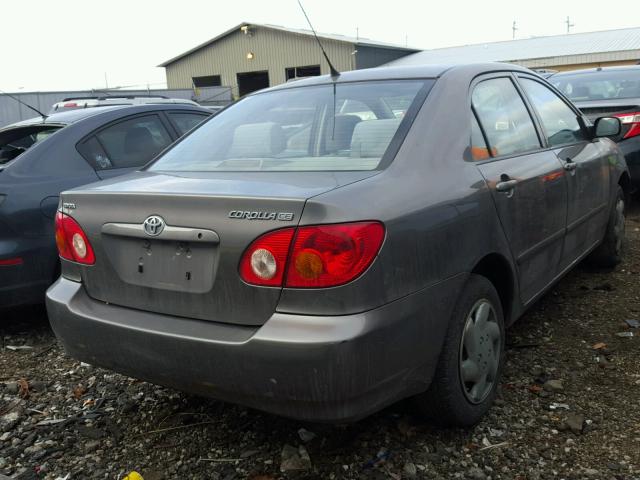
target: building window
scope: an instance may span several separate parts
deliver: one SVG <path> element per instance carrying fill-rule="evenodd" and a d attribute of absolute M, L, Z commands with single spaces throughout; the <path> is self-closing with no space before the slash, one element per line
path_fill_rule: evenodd
<path fill-rule="evenodd" d="M 285 69 L 285 79 L 290 80 L 296 78 L 308 77 L 313 76 L 318 76 L 321 74 L 320 69 L 320 65 L 312 65 L 310 66 L 294 67 L 290 67 Z"/>
<path fill-rule="evenodd" d="M 211 75 L 205 76 L 192 77 L 193 84 L 195 88 L 206 87 L 214 87 L 221 86 L 221 79 L 220 75 Z"/>

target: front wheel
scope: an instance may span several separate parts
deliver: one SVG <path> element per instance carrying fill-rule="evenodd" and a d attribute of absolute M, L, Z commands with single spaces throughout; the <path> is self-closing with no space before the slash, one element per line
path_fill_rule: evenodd
<path fill-rule="evenodd" d="M 621 262 L 624 251 L 625 237 L 625 196 L 622 188 L 618 186 L 616 199 L 610 214 L 604 238 L 602 242 L 591 254 L 589 258 L 589 262 L 597 267 L 612 268 Z"/>
<path fill-rule="evenodd" d="M 441 424 L 455 426 L 471 426 L 478 422 L 489 409 L 493 402 L 500 379 L 504 346 L 504 319 L 499 297 L 492 283 L 482 276 L 472 274 L 469 279 L 454 310 L 434 377 L 430 389 L 415 398 L 418 409 L 432 420 Z"/>

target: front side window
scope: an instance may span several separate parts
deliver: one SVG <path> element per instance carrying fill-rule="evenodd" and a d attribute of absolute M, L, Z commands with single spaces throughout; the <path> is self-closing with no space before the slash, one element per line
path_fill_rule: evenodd
<path fill-rule="evenodd" d="M 472 104 L 485 133 L 489 144 L 490 151 L 494 156 L 503 155 L 510 155 L 529 151 L 540 148 L 540 143 L 532 120 L 521 97 L 510 79 L 506 78 L 495 78 L 483 81 L 476 86 L 472 94 Z"/>
<path fill-rule="evenodd" d="M 114 124 L 100 131 L 93 137 L 78 145 L 78 151 L 97 169 L 102 170 L 116 168 L 130 168 L 143 166 L 173 141 L 158 116 L 153 115 L 140 116 Z"/>
<path fill-rule="evenodd" d="M 521 77 L 520 82 L 530 100 L 539 116 L 546 134 L 549 145 L 554 146 L 577 142 L 585 140 L 586 138 L 578 122 L 576 113 L 557 95 L 551 90 L 537 81 Z"/>
<path fill-rule="evenodd" d="M 415 101 L 421 89 L 430 87 L 434 81 L 428 80 L 389 81 L 328 84 L 271 91 L 249 97 L 228 108 L 200 127 L 151 165 L 148 169 L 156 171 L 297 171 L 372 170 L 377 168 L 408 109 Z"/>

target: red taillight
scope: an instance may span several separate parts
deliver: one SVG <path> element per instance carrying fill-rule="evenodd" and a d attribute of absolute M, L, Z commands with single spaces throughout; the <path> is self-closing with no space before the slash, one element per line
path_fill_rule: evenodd
<path fill-rule="evenodd" d="M 295 229 L 293 228 L 286 228 L 267 233 L 254 241 L 245 252 L 240 263 L 240 275 L 244 281 L 251 284 L 267 286 L 281 286 L 283 280 L 289 248 Z"/>
<path fill-rule="evenodd" d="M 15 266 L 22 265 L 24 260 L 20 257 L 13 257 L 15 258 L 1 259 L 0 260 L 0 267 L 3 266 Z"/>
<path fill-rule="evenodd" d="M 62 106 L 65 108 L 73 108 L 78 106 L 77 103 L 71 102 L 67 103 L 66 103 Z"/>
<path fill-rule="evenodd" d="M 640 135 L 640 112 L 634 112 L 630 113 L 626 113 L 616 114 L 612 116 L 619 118 L 623 126 L 628 126 L 628 130 L 626 132 L 623 137 L 624 139 Z"/>
<path fill-rule="evenodd" d="M 288 268 L 285 287 L 314 288 L 337 286 L 347 283 L 356 278 L 369 267 L 378 253 L 384 238 L 384 226 L 378 222 L 361 222 L 357 223 L 300 227 L 297 231 L 291 253 L 291 260 Z"/>
<path fill-rule="evenodd" d="M 384 227 L 380 222 L 359 222 L 355 223 L 309 226 L 279 230 L 265 234 L 252 243 L 245 252 L 240 264 L 240 274 L 245 282 L 257 285 L 280 286 L 295 288 L 321 288 L 337 286 L 350 282 L 363 273 L 371 264 L 377 255 L 383 242 L 385 232 Z"/>
<path fill-rule="evenodd" d="M 78 223 L 71 217 L 61 212 L 57 212 L 55 219 L 55 239 L 59 254 L 62 258 L 82 264 L 91 265 L 95 263 L 95 256 L 90 243 L 86 235 Z"/>

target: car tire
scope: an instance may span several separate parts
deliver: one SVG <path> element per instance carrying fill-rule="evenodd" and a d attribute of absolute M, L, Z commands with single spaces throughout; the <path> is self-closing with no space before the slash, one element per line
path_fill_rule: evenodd
<path fill-rule="evenodd" d="M 616 198 L 611 210 L 605 234 L 602 243 L 593 251 L 589 257 L 589 263 L 595 266 L 603 268 L 612 268 L 621 262 L 625 247 L 625 195 L 622 188 L 618 185 Z"/>
<path fill-rule="evenodd" d="M 505 332 L 503 312 L 499 296 L 492 283 L 483 276 L 471 274 L 454 309 L 434 377 L 428 390 L 415 398 L 418 410 L 432 421 L 441 425 L 467 427 L 474 425 L 484 416 L 494 401 L 502 370 Z M 487 384 L 482 386 L 482 378 Z"/>

